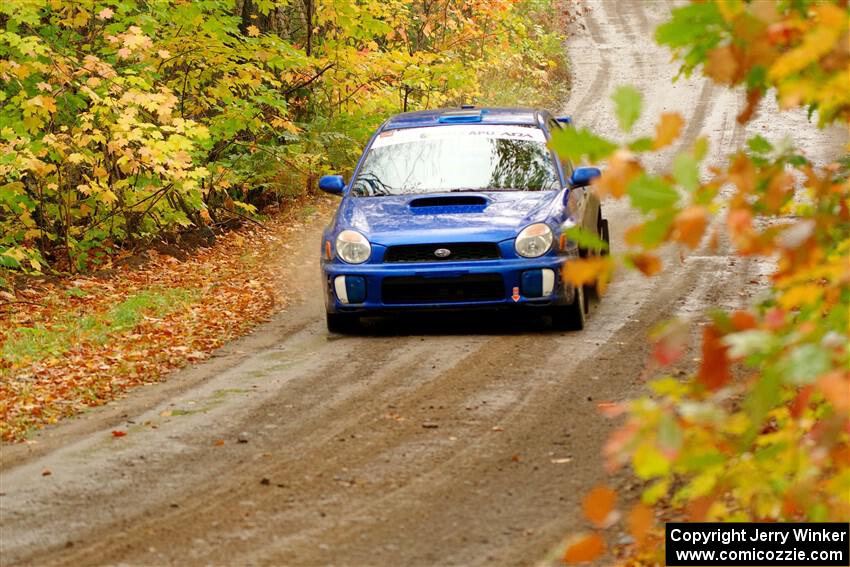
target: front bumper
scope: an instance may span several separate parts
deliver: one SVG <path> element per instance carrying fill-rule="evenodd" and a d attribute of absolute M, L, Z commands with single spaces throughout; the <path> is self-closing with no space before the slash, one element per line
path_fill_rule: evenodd
<path fill-rule="evenodd" d="M 534 260 L 521 258 L 462 262 L 379 264 L 351 265 L 330 261 L 322 266 L 327 310 L 331 313 L 354 313 L 373 314 L 402 310 L 452 310 L 474 308 L 542 307 L 567 304 L 573 301 L 574 288 L 561 279 L 561 268 L 568 257 L 548 255 Z M 352 277 L 356 285 L 346 286 L 340 276 Z M 428 292 L 433 281 L 432 293 Z"/>

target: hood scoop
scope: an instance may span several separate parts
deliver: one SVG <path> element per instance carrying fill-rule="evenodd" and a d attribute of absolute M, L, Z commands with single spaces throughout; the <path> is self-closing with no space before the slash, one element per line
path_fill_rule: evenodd
<path fill-rule="evenodd" d="M 411 200 L 408 205 L 412 212 L 417 213 L 431 214 L 444 212 L 448 213 L 467 212 L 481 212 L 489 203 L 488 199 L 479 195 L 466 195 L 448 196 L 445 195 L 441 196 L 420 197 Z"/>

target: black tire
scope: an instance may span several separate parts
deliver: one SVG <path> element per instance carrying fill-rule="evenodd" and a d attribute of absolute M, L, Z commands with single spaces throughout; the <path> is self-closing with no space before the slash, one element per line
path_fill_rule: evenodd
<path fill-rule="evenodd" d="M 598 282 L 585 286 L 585 312 L 589 313 L 591 303 L 600 303 L 602 296 L 600 292 Z M 607 256 L 610 252 L 610 242 L 608 220 L 601 218 L 601 212 L 598 222 L 598 235 L 609 246 L 597 252 L 600 256 Z"/>
<path fill-rule="evenodd" d="M 600 225 L 600 235 L 603 241 L 604 241 L 608 244 L 608 248 L 602 252 L 604 256 L 610 254 L 610 239 L 608 219 L 602 219 Z"/>
<path fill-rule="evenodd" d="M 359 316 L 348 313 L 326 313 L 326 322 L 328 331 L 332 333 L 345 334 L 351 334 L 356 332 L 360 329 L 359 322 Z"/>
<path fill-rule="evenodd" d="M 584 328 L 586 320 L 586 307 L 583 286 L 578 286 L 575 290 L 574 298 L 572 303 L 568 305 L 553 308 L 551 315 L 552 319 L 553 329 L 560 330 L 578 331 Z"/>

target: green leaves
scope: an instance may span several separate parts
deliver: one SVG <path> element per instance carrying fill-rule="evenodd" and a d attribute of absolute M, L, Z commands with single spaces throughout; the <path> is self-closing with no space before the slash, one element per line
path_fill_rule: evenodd
<path fill-rule="evenodd" d="M 551 147 L 561 156 L 565 157 L 575 162 L 579 162 L 586 156 L 590 162 L 596 162 L 609 156 L 617 149 L 617 145 L 584 129 L 568 128 L 555 132 L 550 143 Z"/>
<path fill-rule="evenodd" d="M 596 234 L 588 231 L 579 226 L 574 226 L 563 232 L 565 233 L 570 240 L 576 243 L 581 247 L 586 249 L 603 250 L 607 250 L 609 245 Z"/>
<path fill-rule="evenodd" d="M 627 188 L 627 192 L 634 207 L 644 214 L 653 212 L 657 210 L 669 208 L 677 203 L 679 199 L 679 194 L 669 183 L 658 177 L 643 173 L 632 181 Z"/>
<path fill-rule="evenodd" d="M 673 48 L 674 52 L 681 55 L 684 62 L 682 70 L 688 75 L 696 66 L 705 61 L 708 51 L 719 43 L 722 37 L 721 32 L 724 22 L 716 4 L 712 2 L 700 2 L 690 4 L 674 9 L 672 13 L 672 19 L 657 27 L 655 38 L 657 43 Z"/>
<path fill-rule="evenodd" d="M 678 154 L 674 160 L 672 170 L 674 179 L 686 190 L 692 192 L 699 186 L 699 177 L 698 164 L 695 158 L 687 154 Z"/>
<path fill-rule="evenodd" d="M 615 112 L 617 116 L 620 127 L 624 132 L 630 132 L 634 123 L 637 121 L 641 113 L 642 101 L 642 96 L 638 90 L 631 86 L 619 86 L 612 96 L 615 106 Z"/>
<path fill-rule="evenodd" d="M 760 135 L 756 135 L 748 140 L 747 144 L 751 151 L 758 154 L 767 154 L 773 151 L 773 147 L 771 143 L 766 139 Z"/>

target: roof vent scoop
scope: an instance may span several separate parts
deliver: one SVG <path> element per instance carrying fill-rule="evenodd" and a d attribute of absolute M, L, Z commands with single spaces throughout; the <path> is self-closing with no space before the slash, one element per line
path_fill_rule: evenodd
<path fill-rule="evenodd" d="M 480 123 L 485 112 L 484 110 L 466 109 L 458 111 L 449 111 L 442 114 L 438 119 L 438 123 L 445 124 L 459 124 Z"/>

